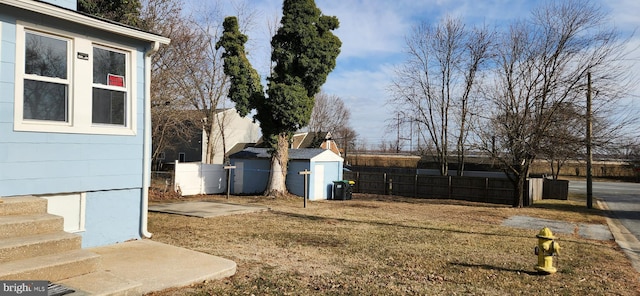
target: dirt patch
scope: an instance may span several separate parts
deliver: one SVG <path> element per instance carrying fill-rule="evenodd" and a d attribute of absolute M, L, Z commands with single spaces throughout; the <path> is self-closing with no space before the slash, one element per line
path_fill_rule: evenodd
<path fill-rule="evenodd" d="M 516 214 L 579 223 L 605 223 L 605 213 L 597 209 L 588 210 L 578 201 L 545 201 L 530 208 L 516 209 L 505 206 L 442 200 L 426 200 L 354 194 L 352 201 L 313 201 L 304 208 L 300 198 L 231 197 L 230 202 L 263 205 L 273 210 L 265 212 L 206 219 L 155 213 L 150 213 L 149 226 L 155 240 L 234 260 L 238 265 L 237 274 L 230 278 L 157 292 L 151 295 L 457 295 L 637 295 L 640 290 L 638 275 L 615 242 L 588 240 L 574 234 L 558 234 L 563 252 L 556 262 L 559 272 L 550 276 L 540 276 L 534 272 L 536 257 L 533 253 L 537 231 L 501 226 L 503 220 Z M 203 200 L 225 200 L 224 195 L 193 198 Z"/>

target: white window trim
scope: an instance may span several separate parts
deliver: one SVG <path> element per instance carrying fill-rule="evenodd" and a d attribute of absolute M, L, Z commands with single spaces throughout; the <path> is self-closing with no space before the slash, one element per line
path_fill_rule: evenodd
<path fill-rule="evenodd" d="M 33 119 L 24 119 L 21 112 L 20 118 L 24 121 L 44 124 L 49 125 L 71 125 L 70 111 L 69 108 L 71 106 L 72 98 L 71 86 L 73 80 L 72 71 L 69 71 L 72 65 L 71 56 L 71 52 L 68 48 L 73 48 L 73 39 L 66 37 L 33 30 L 24 30 L 20 37 L 17 37 L 18 42 L 24 45 L 26 42 L 24 38 L 27 32 L 36 35 L 59 40 L 67 43 L 67 77 L 63 78 L 43 76 L 32 74 L 25 74 L 24 62 L 20 62 L 20 66 L 16 65 L 16 69 L 20 69 L 21 73 L 20 87 L 20 100 L 16 102 L 16 106 L 20 104 L 20 111 L 23 112 L 24 108 L 23 88 L 25 79 L 39 82 L 43 82 L 66 86 L 68 92 L 65 104 L 65 121 L 56 121 Z M 22 46 L 22 53 L 23 53 L 26 46 Z M 24 57 L 19 60 L 24 61 Z"/>
<path fill-rule="evenodd" d="M 18 21 L 16 25 L 16 48 L 15 81 L 14 116 L 14 131 L 90 134 L 123 135 L 137 135 L 137 96 L 136 89 L 137 83 L 134 71 L 135 67 L 136 49 L 93 38 L 55 29 Z M 25 32 L 34 32 L 61 38 L 69 39 L 68 60 L 69 74 L 68 72 L 69 89 L 67 122 L 63 122 L 40 120 L 23 120 L 24 86 L 24 79 L 28 77 L 25 73 L 24 65 L 25 53 Z M 93 47 L 108 48 L 126 54 L 126 72 L 125 83 L 127 96 L 125 120 L 125 126 L 92 123 L 93 51 Z M 88 60 L 80 59 L 77 53 L 85 53 L 90 55 Z"/>
<path fill-rule="evenodd" d="M 130 76 L 132 75 L 131 66 L 132 59 L 131 58 L 131 52 L 122 50 L 121 49 L 103 45 L 99 43 L 93 43 L 91 49 L 91 54 L 90 61 L 93 66 L 93 49 L 97 48 L 114 52 L 120 53 L 125 55 L 126 64 L 125 71 L 124 87 L 120 87 L 107 85 L 97 84 L 93 83 L 93 76 L 90 78 L 92 79 L 91 83 L 92 89 L 97 88 L 105 90 L 112 90 L 126 93 L 126 97 L 127 103 L 125 107 L 125 117 L 124 119 L 126 125 L 122 126 L 114 124 L 92 123 L 93 126 L 97 128 L 124 128 L 130 125 L 133 117 L 129 109 L 132 107 L 130 102 L 131 98 L 130 94 L 134 86 L 130 84 L 131 82 Z"/>

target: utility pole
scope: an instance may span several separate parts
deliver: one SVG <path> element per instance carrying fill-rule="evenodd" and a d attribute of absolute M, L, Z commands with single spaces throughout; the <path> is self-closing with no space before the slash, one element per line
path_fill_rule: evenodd
<path fill-rule="evenodd" d="M 586 138 L 587 163 L 586 174 L 587 208 L 592 210 L 593 204 L 592 175 L 592 114 L 591 81 L 591 74 L 589 71 L 587 74 L 587 110 L 586 119 L 587 123 Z"/>

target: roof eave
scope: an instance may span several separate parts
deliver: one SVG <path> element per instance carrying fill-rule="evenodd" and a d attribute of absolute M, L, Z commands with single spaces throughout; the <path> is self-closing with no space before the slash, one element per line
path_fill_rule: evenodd
<path fill-rule="evenodd" d="M 43 2 L 28 0 L 0 0 L 0 4 L 4 4 L 18 8 L 49 16 L 65 20 L 86 26 L 125 36 L 140 40 L 151 42 L 155 42 L 163 44 L 170 44 L 170 39 L 159 35 L 139 30 L 115 23 L 105 21 L 87 16 L 74 11 L 70 10 Z"/>

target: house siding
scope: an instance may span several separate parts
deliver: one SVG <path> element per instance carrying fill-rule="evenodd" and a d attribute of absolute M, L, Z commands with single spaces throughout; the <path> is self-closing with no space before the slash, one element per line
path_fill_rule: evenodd
<path fill-rule="evenodd" d="M 15 64 L 15 46 L 16 34 L 15 19 L 4 15 L 0 14 L 0 130 L 5 130 L 12 129 L 13 121 L 14 80 Z M 3 160 L 2 145 L 0 145 L 0 164 Z"/>
<path fill-rule="evenodd" d="M 49 17 L 42 17 L 36 14 L 0 5 L 0 197 L 27 195 L 52 195 L 68 193 L 86 193 L 86 230 L 82 234 L 84 247 L 98 246 L 140 238 L 142 190 L 147 187 L 143 183 L 143 173 L 147 168 L 143 167 L 145 72 L 144 54 L 146 43 L 84 27 Z M 131 66 L 136 79 L 133 102 L 136 112 L 133 117 L 136 122 L 135 135 L 109 135 L 70 133 L 28 132 L 14 130 L 14 116 L 16 53 L 16 27 L 17 19 L 35 24 L 58 29 L 135 49 Z M 52 1 L 67 8 L 74 1 Z"/>
<path fill-rule="evenodd" d="M 214 144 L 214 155 L 212 163 L 217 164 L 224 164 L 225 159 L 225 155 L 236 143 L 254 143 L 260 139 L 260 127 L 249 117 L 240 117 L 235 108 L 228 109 L 216 114 L 218 120 L 223 122 L 226 146 L 222 144 L 222 133 L 219 129 L 214 131 L 213 137 L 210 137 Z M 206 152 L 206 146 L 202 146 L 200 150 Z M 203 160 L 202 156 L 199 160 Z M 206 144 L 203 140 L 202 143 Z"/>
<path fill-rule="evenodd" d="M 86 231 L 82 235 L 83 238 L 82 243 L 83 248 L 99 246 L 140 238 L 139 230 L 131 227 L 132 221 L 141 221 L 141 214 L 139 208 L 141 201 L 141 193 L 140 189 L 126 189 L 124 190 L 117 190 L 93 192 L 87 193 L 86 204 L 86 216 L 93 218 L 87 220 L 85 226 Z"/>

